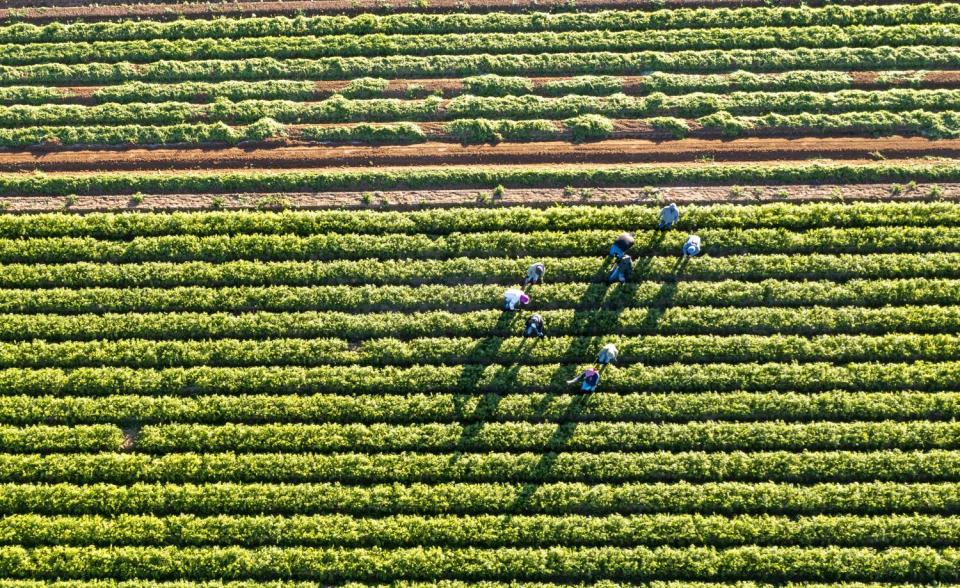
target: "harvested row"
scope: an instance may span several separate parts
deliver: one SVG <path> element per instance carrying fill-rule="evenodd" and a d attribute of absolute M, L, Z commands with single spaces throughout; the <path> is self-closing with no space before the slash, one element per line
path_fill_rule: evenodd
<path fill-rule="evenodd" d="M 865 483 L 796 485 L 761 482 L 751 484 L 732 482 L 697 484 L 646 484 L 628 483 L 589 485 L 580 483 L 516 484 L 503 483 L 414 485 L 389 484 L 357 486 L 334 484 L 135 484 L 120 486 L 103 483 L 84 485 L 60 484 L 0 484 L 0 512 L 10 514 L 98 514 L 115 515 L 120 513 L 221 515 L 226 514 L 353 514 L 361 516 L 400 514 L 570 514 L 646 513 L 763 514 L 886 514 L 890 513 L 950 515 L 960 513 L 960 485 L 955 483 L 913 484 L 874 481 Z"/>
<path fill-rule="evenodd" d="M 589 357 L 597 350 L 597 338 L 554 336 L 532 344 L 527 339 L 495 337 L 475 338 L 370 339 L 352 344 L 346 339 L 300 339 L 173 341 L 130 340 L 51 343 L 43 341 L 0 343 L 0 367 L 81 367 L 108 366 L 146 368 L 199 366 L 372 365 L 454 364 L 465 363 L 482 364 L 521 360 L 526 364 L 577 362 Z M 651 364 L 755 361 L 760 362 L 809 361 L 859 362 L 867 361 L 960 360 L 960 335 L 890 334 L 880 336 L 858 335 L 821 335 L 809 338 L 792 335 L 672 336 L 605 336 L 602 341 L 618 346 L 620 363 L 640 362 Z"/>
<path fill-rule="evenodd" d="M 381 260 L 375 266 L 363 260 L 300 261 L 276 262 L 254 261 L 213 262 L 136 262 L 117 264 L 81 262 L 57 264 L 6 264 L 0 274 L 0 287 L 33 289 L 63 287 L 168 288 L 180 286 L 233 286 L 370 284 L 389 285 L 516 283 L 532 262 L 543 261 L 550 270 L 547 279 L 550 283 L 581 282 L 599 282 L 605 279 L 596 257 L 522 257 L 517 259 L 460 257 L 440 260 Z M 704 257 L 684 266 L 682 273 L 675 272 L 676 259 L 665 256 L 646 258 L 629 282 L 652 280 L 780 280 L 797 279 L 842 281 L 856 279 L 960 278 L 960 253 L 814 254 L 797 255 L 775 254 Z"/>
<path fill-rule="evenodd" d="M 167 517 L 121 515 L 117 517 L 47 517 L 32 515 L 17 515 L 0 520 L 0 541 L 28 546 L 53 545 L 163 545 L 200 546 L 204 545 L 275 546 L 402 547 L 427 545 L 478 547 L 567 545 L 602 546 L 683 546 L 696 544 L 723 547 L 742 545 L 771 545 L 877 547 L 924 545 L 932 547 L 956 546 L 960 541 L 960 520 L 956 517 L 939 517 L 919 515 L 857 516 L 819 516 L 794 519 L 772 516 L 660 515 L 648 515 L 591 517 L 579 515 L 553 516 L 494 515 L 429 517 L 402 515 L 379 519 L 333 515 L 281 517 L 271 516 L 229 516 L 205 518 L 186 514 Z"/>
<path fill-rule="evenodd" d="M 411 451 L 422 453 L 453 451 L 489 452 L 494 451 L 700 451 L 711 452 L 734 451 L 813 451 L 836 450 L 852 451 L 960 449 L 960 423 L 884 422 L 870 423 L 818 423 L 804 424 L 768 423 L 722 423 L 650 424 L 611 422 L 552 424 L 512 423 L 483 423 L 465 426 L 457 424 L 383 425 L 332 424 L 316 425 L 301 424 L 208 426 L 195 424 L 146 426 L 139 432 L 135 445 L 137 451 L 148 453 L 191 452 L 302 452 L 369 451 L 388 452 Z M 0 429 L 0 433 L 19 434 L 19 429 Z M 76 449 L 89 451 L 89 445 L 77 443 Z"/>
<path fill-rule="evenodd" d="M 839 483 L 884 481 L 897 482 L 960 482 L 960 451 L 934 450 L 927 452 L 892 451 L 844 452 L 665 453 L 494 453 L 304 454 L 270 453 L 244 454 L 227 453 L 146 455 L 129 453 L 69 454 L 0 454 L 0 483 L 27 483 L 130 484 L 140 482 L 197 483 L 233 482 L 238 483 L 269 482 L 279 483 L 332 482 L 343 484 L 474 482 L 516 482 L 521 483 L 568 482 L 610 483 L 631 482 L 778 482 L 804 484 L 828 482 Z"/>
<path fill-rule="evenodd" d="M 748 421 L 790 420 L 796 422 L 886 420 L 952 421 L 960 417 L 960 392 L 863 392 L 831 391 L 805 394 L 786 392 L 663 393 L 623 394 L 596 392 L 587 402 L 582 396 L 531 392 L 508 395 L 413 394 L 403 395 L 287 395 L 201 396 L 189 397 L 112 395 L 101 397 L 0 396 L 0 422 L 21 425 L 44 423 L 76 424 L 131 423 L 147 424 L 183 421 L 217 424 L 232 422 L 261 423 L 287 422 L 332 423 L 464 423 L 521 421 L 574 423 L 610 420 L 626 422 L 653 422 L 703 420 Z"/>
<path fill-rule="evenodd" d="M 376 286 L 361 285 L 298 287 L 285 286 L 206 288 L 202 287 L 98 289 L 71 289 L 61 288 L 41 290 L 0 289 L 0 312 L 14 314 L 144 313 L 165 312 L 251 312 L 340 311 L 369 312 L 399 311 L 420 312 L 439 310 L 466 312 L 495 308 L 501 305 L 503 287 L 495 285 L 439 286 Z M 727 307 L 881 307 L 893 304 L 914 305 L 950 305 L 960 302 L 960 281 L 916 278 L 908 280 L 853 280 L 840 284 L 825 281 L 800 283 L 789 281 L 766 280 L 758 283 L 732 281 L 709 282 L 689 281 L 675 283 L 643 282 L 628 285 L 572 284 L 545 285 L 535 288 L 530 308 L 534 310 L 561 309 L 597 310 L 604 309 L 687 307 L 694 306 Z"/>

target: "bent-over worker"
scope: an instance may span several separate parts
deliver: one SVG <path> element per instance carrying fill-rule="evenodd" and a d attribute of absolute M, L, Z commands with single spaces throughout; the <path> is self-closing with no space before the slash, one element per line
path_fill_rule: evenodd
<path fill-rule="evenodd" d="M 660 220 L 657 229 L 664 230 L 670 229 L 679 219 L 680 215 L 679 209 L 675 203 L 672 203 L 662 209 L 660 213 Z"/>
<path fill-rule="evenodd" d="M 535 336 L 540 338 L 544 337 L 544 328 L 545 324 L 543 318 L 538 314 L 534 314 L 525 322 L 524 337 L 531 337 Z"/>
<path fill-rule="evenodd" d="M 618 349 L 614 344 L 608 343 L 603 347 L 598 355 L 597 361 L 601 365 L 607 365 L 616 361 L 618 354 Z"/>
<path fill-rule="evenodd" d="M 683 246 L 683 255 L 686 257 L 693 257 L 699 254 L 701 250 L 701 240 L 699 236 L 695 235 L 690 235 Z"/>
<path fill-rule="evenodd" d="M 608 277 L 608 283 L 615 283 L 613 282 L 625 283 L 629 278 L 633 270 L 632 258 L 628 255 L 624 255 L 617 263 L 611 271 Z"/>
<path fill-rule="evenodd" d="M 577 377 L 567 382 L 569 384 L 574 384 L 581 381 L 581 391 L 586 392 L 591 392 L 595 391 L 600 381 L 600 373 L 594 367 L 590 367 Z"/>
<path fill-rule="evenodd" d="M 634 236 L 630 233 L 623 233 L 618 237 L 611 246 L 609 253 L 609 256 L 613 257 L 618 261 L 625 255 L 630 248 L 634 245 L 635 241 Z"/>
<path fill-rule="evenodd" d="M 511 311 L 519 310 L 518 306 L 528 304 L 531 298 L 521 290 L 516 288 L 509 288 L 504 295 L 504 310 Z"/>
<path fill-rule="evenodd" d="M 541 284 L 545 273 L 545 265 L 541 262 L 536 262 L 529 267 L 522 286 L 525 289 L 528 285 Z"/>

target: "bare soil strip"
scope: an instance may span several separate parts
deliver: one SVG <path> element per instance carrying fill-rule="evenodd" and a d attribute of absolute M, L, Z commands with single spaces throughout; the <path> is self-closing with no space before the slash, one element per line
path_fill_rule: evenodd
<path fill-rule="evenodd" d="M 656 204 L 671 202 L 682 204 L 730 202 L 743 203 L 796 201 L 852 201 L 960 199 L 960 183 L 896 187 L 888 184 L 841 185 L 681 186 L 654 188 L 602 188 L 567 190 L 557 189 L 506 189 L 502 196 L 494 196 L 491 190 L 443 190 L 293 193 L 281 194 L 195 194 L 149 195 L 133 200 L 127 195 L 101 196 L 78 196 L 68 200 L 62 197 L 0 197 L 0 208 L 12 213 L 126 211 L 164 211 L 224 209 L 274 209 L 280 207 L 298 209 L 346 209 L 409 210 L 424 207 L 489 206 L 520 206 L 547 207 L 559 203 L 571 205 Z"/>
<path fill-rule="evenodd" d="M 411 12 L 436 13 L 453 11 L 478 13 L 500 11 L 512 12 L 535 11 L 590 11 L 608 9 L 626 9 L 695 8 L 768 6 L 768 0 L 473 0 L 307 0 L 217 3 L 176 1 L 149 3 L 132 3 L 128 0 L 102 0 L 94 4 L 87 0 L 8 0 L 0 11 L 0 20 L 14 20 L 24 22 L 42 22 L 79 20 L 90 21 L 147 18 L 155 20 L 171 20 L 179 18 L 209 18 L 219 16 L 295 16 L 301 14 L 346 14 Z M 847 5 L 878 4 L 920 3 L 924 0 L 849 0 L 842 3 Z M 777 5 L 792 6 L 804 4 L 815 6 L 826 4 L 827 0 L 778 0 Z"/>
<path fill-rule="evenodd" d="M 190 169 L 299 168 L 321 168 L 448 165 L 537 164 L 620 164 L 650 162 L 692 163 L 698 160 L 776 162 L 787 159 L 800 160 L 816 158 L 845 159 L 913 158 L 930 156 L 960 157 L 960 140 L 933 140 L 892 136 L 881 138 L 802 138 L 792 139 L 750 138 L 731 140 L 688 139 L 662 142 L 639 140 L 611 140 L 580 144 L 561 142 L 505 143 L 494 146 L 488 145 L 466 146 L 437 142 L 391 147 L 353 146 L 322 147 L 314 146 L 230 148 L 171 148 L 111 150 L 65 150 L 50 152 L 17 151 L 0 153 L 0 172 L 28 171 L 159 170 Z"/>

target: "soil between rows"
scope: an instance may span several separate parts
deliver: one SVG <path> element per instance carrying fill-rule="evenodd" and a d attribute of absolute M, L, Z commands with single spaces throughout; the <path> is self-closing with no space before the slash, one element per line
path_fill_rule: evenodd
<path fill-rule="evenodd" d="M 494 197 L 492 190 L 405 190 L 362 192 L 357 191 L 271 194 L 263 193 L 214 195 L 198 194 L 146 195 L 134 202 L 129 195 L 78 196 L 69 200 L 61 197 L 0 197 L 7 213 L 127 211 L 160 211 L 261 208 L 407 210 L 425 208 L 474 206 L 479 207 L 519 206 L 546 207 L 557 205 L 590 205 L 661 204 L 668 201 L 681 204 L 789 202 L 794 201 L 834 201 L 929 200 L 933 199 L 960 200 L 960 183 L 945 183 L 896 188 L 889 184 L 839 185 L 835 184 L 811 185 L 673 186 L 655 188 L 529 189 L 506 189 L 502 196 Z"/>
<path fill-rule="evenodd" d="M 579 144 L 563 142 L 504 143 L 496 145 L 463 145 L 437 142 L 383 147 L 369 146 L 306 146 L 199 148 L 141 148 L 102 150 L 16 151 L 0 153 L 0 172 L 31 171 L 80 171 L 277 168 L 320 168 L 451 165 L 538 164 L 622 164 L 652 162 L 666 162 L 689 165 L 708 160 L 776 163 L 780 160 L 799 160 L 816 158 L 874 160 L 884 158 L 960 157 L 960 139 L 933 140 L 892 136 L 881 138 L 846 137 L 834 138 L 748 138 L 731 140 L 689 139 L 658 142 L 647 140 L 610 140 Z"/>

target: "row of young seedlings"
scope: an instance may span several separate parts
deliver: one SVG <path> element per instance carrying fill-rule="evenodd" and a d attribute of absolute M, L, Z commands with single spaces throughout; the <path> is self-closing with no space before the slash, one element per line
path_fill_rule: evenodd
<path fill-rule="evenodd" d="M 946 422 L 904 421 L 839 423 L 790 423 L 776 422 L 740 423 L 694 422 L 683 424 L 663 424 L 618 422 L 556 423 L 507 423 L 390 425 L 386 424 L 281 424 L 212 426 L 193 424 L 147 425 L 140 430 L 132 449 L 147 453 L 236 451 L 255 452 L 414 451 L 420 453 L 455 451 L 683 451 L 767 451 L 774 450 L 807 451 L 839 450 L 850 451 L 949 449 L 960 449 L 960 425 Z M 7 453 L 59 453 L 117 451 L 126 443 L 121 427 L 110 425 L 80 425 L 71 427 L 42 425 L 29 427 L 0 426 L 0 438 Z"/>
<path fill-rule="evenodd" d="M 569 423 L 605 421 L 657 423 L 702 420 L 753 422 L 786 420 L 792 422 L 851 421 L 950 421 L 960 418 L 960 393 L 907 391 L 885 392 L 834 391 L 805 393 L 777 392 L 629 393 L 625 394 L 598 392 L 586 399 L 578 394 L 533 393 L 469 395 L 465 394 L 412 393 L 407 395 L 357 394 L 270 395 L 258 394 L 234 395 L 160 396 L 116 395 L 90 397 L 64 396 L 0 396 L 0 423 L 23 426 L 53 423 L 66 425 L 103 424 L 127 426 L 189 422 L 219 425 L 230 423 L 268 424 L 283 423 L 364 423 L 375 424 L 512 422 Z M 114 448 L 113 436 L 107 443 Z"/>

